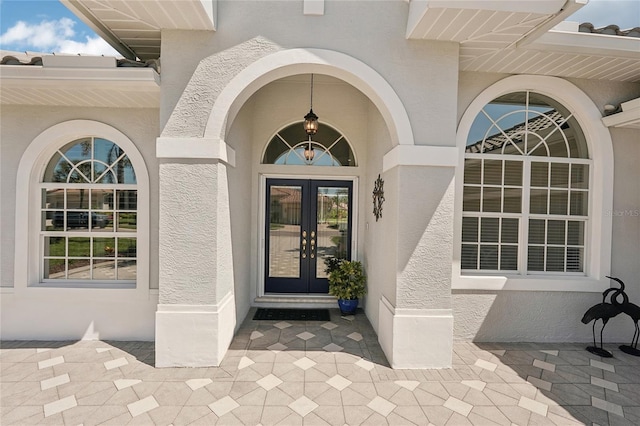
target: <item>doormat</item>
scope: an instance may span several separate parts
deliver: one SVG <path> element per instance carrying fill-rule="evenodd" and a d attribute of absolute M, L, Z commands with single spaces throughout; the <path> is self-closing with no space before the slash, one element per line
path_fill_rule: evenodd
<path fill-rule="evenodd" d="M 330 321 L 330 314 L 328 309 L 290 309 L 268 308 L 258 308 L 252 320 L 273 320 L 308 321 Z"/>

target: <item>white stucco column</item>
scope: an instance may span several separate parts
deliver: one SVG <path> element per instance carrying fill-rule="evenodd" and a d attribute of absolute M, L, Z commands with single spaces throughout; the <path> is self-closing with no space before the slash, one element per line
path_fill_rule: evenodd
<path fill-rule="evenodd" d="M 384 156 L 384 169 L 391 185 L 385 184 L 385 193 L 392 205 L 385 206 L 385 210 L 392 210 L 396 216 L 396 262 L 395 287 L 391 293 L 383 294 L 379 301 L 379 340 L 392 368 L 449 368 L 452 363 L 453 333 L 453 318 L 451 300 L 451 276 L 453 232 L 454 177 L 458 156 L 455 147 L 398 146 Z"/>
<path fill-rule="evenodd" d="M 156 315 L 156 367 L 185 366 L 198 367 L 219 365 L 232 339 L 236 325 L 233 270 L 227 168 L 234 163 L 234 152 L 223 141 L 200 138 L 161 138 L 157 138 L 157 155 L 161 160 L 160 171 L 159 252 L 159 303 Z"/>

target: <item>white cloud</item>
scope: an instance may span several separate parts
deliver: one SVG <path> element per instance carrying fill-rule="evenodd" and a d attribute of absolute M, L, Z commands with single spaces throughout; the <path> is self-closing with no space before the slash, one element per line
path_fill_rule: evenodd
<path fill-rule="evenodd" d="M 85 37 L 84 41 L 73 40 L 76 34 L 73 28 L 76 22 L 68 18 L 64 17 L 57 20 L 44 20 L 39 23 L 33 24 L 19 21 L 0 36 L 0 46 L 6 50 L 23 50 L 75 54 L 87 54 L 120 56 L 112 47 L 99 37 Z"/>

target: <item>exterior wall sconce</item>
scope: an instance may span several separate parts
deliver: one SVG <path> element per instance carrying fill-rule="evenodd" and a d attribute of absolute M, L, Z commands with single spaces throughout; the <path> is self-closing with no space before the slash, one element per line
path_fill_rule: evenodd
<path fill-rule="evenodd" d="M 380 173 L 376 181 L 375 181 L 373 193 L 373 213 L 376 219 L 376 223 L 382 216 L 382 211 L 383 207 L 382 207 L 385 200 L 384 195 L 384 191 L 383 187 L 385 182 L 381 178 Z"/>

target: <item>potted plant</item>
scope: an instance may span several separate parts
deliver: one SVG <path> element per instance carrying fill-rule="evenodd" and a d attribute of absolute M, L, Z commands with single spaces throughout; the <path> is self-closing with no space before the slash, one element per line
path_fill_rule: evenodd
<path fill-rule="evenodd" d="M 327 267 L 326 272 L 329 273 L 329 294 L 338 298 L 338 304 L 342 314 L 347 315 L 355 314 L 358 304 L 360 298 L 366 294 L 366 278 L 361 261 L 351 261 L 344 259 L 330 258 L 326 260 Z"/>

